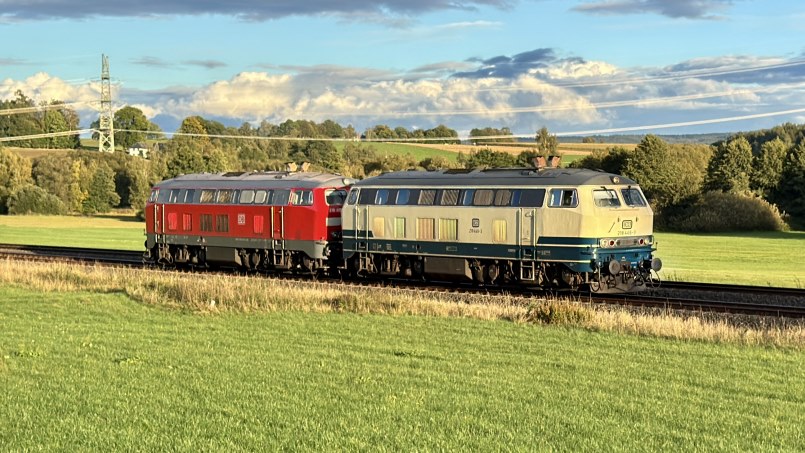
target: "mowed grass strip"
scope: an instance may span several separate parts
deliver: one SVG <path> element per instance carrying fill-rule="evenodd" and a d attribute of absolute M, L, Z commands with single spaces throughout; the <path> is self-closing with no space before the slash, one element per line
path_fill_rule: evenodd
<path fill-rule="evenodd" d="M 652 450 L 801 451 L 805 446 L 805 402 L 802 351 L 646 338 L 568 328 L 460 318 L 363 315 L 344 313 L 281 312 L 202 314 L 140 304 L 121 293 L 47 293 L 3 285 L 0 303 L 0 383 L 4 390 L 4 404 L 0 406 L 0 444 L 12 450 L 261 450 L 547 450 Z"/>
<path fill-rule="evenodd" d="M 805 288 L 805 268 L 800 265 L 802 252 L 805 248 L 805 232 L 756 232 L 693 234 L 685 234 L 661 232 L 655 234 L 658 250 L 655 255 L 662 259 L 664 264 L 660 276 L 665 279 L 680 281 L 745 284 L 750 285 Z"/>
<path fill-rule="evenodd" d="M 125 250 L 144 250 L 145 232 L 145 224 L 129 214 L 111 215 L 103 216 L 52 216 L 48 215 L 0 216 L 0 243 L 35 245 L 80 247 Z"/>

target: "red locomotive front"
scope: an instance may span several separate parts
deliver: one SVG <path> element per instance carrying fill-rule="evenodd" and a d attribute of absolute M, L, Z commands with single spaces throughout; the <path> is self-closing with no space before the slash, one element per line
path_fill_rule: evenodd
<path fill-rule="evenodd" d="M 329 257 L 341 258 L 340 212 L 350 180 L 339 175 L 301 172 L 270 172 L 248 173 L 233 172 L 220 174 L 191 174 L 164 181 L 154 186 L 145 210 L 146 224 L 146 259 L 168 265 L 176 264 L 235 267 L 258 270 L 299 270 L 310 272 L 330 266 Z"/>

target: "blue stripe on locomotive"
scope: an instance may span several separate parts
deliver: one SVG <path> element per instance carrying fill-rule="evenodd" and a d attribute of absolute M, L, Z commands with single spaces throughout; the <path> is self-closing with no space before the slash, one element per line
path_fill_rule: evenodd
<path fill-rule="evenodd" d="M 443 256 L 456 257 L 470 257 L 482 259 L 494 259 L 532 261 L 560 262 L 576 272 L 595 272 L 592 262 L 596 262 L 598 266 L 605 266 L 612 259 L 629 262 L 633 265 L 639 265 L 642 261 L 651 259 L 652 251 L 651 245 L 616 248 L 601 248 L 597 238 L 543 237 L 538 238 L 537 247 L 504 244 L 470 243 L 384 239 L 374 239 L 371 231 L 359 231 L 356 239 L 355 230 L 343 230 L 343 248 L 345 258 L 349 258 L 353 253 L 363 252 L 374 253 L 389 253 L 405 255 Z"/>

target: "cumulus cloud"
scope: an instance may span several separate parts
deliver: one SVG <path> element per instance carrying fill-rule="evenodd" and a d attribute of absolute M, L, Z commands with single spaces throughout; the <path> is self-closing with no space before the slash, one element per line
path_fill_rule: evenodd
<path fill-rule="evenodd" d="M 143 0 L 136 2 L 108 2 L 93 0 L 77 0 L 73 1 L 57 0 L 3 0 L 0 16 L 0 23 L 23 20 L 44 20 L 58 18 L 82 19 L 97 17 L 139 17 L 177 15 L 212 15 L 233 16 L 243 20 L 260 21 L 298 15 L 320 15 L 325 14 L 349 16 L 357 14 L 374 14 L 382 16 L 399 15 L 412 15 L 447 9 L 460 10 L 473 10 L 483 6 L 499 8 L 509 8 L 512 2 L 508 0 L 382 0 L 378 2 L 367 2 L 363 0 L 344 0 L 335 2 L 330 0 L 242 0 L 235 2 L 201 2 L 189 0 Z"/>
<path fill-rule="evenodd" d="M 112 92 L 117 104 L 135 105 L 170 132 L 186 116 L 199 115 L 233 125 L 266 120 L 275 124 L 289 119 L 332 120 L 361 130 L 378 124 L 430 128 L 442 123 L 461 132 L 477 127 L 507 127 L 526 136 L 544 125 L 555 131 L 591 130 L 699 120 L 801 108 L 805 101 L 805 60 L 787 60 L 738 56 L 684 61 L 664 68 L 620 68 L 608 62 L 558 56 L 553 49 L 536 49 L 511 56 L 472 59 L 461 62 L 437 62 L 404 72 L 332 65 L 296 66 L 265 66 L 271 70 L 246 72 L 200 87 L 165 87 L 158 90 L 138 90 L 125 86 Z M 0 98 L 12 98 L 17 88 L 36 100 L 86 101 L 90 103 L 78 108 L 87 124 L 98 116 L 94 108 L 99 96 L 98 84 L 72 85 L 42 72 L 22 81 L 7 80 L 0 82 Z M 489 73 L 491 66 L 507 70 Z"/>
<path fill-rule="evenodd" d="M 717 19 L 722 17 L 719 13 L 727 10 L 733 2 L 732 0 L 607 0 L 589 2 L 576 6 L 572 9 L 579 12 L 594 14 L 632 14 L 653 13 L 675 18 L 702 19 Z"/>

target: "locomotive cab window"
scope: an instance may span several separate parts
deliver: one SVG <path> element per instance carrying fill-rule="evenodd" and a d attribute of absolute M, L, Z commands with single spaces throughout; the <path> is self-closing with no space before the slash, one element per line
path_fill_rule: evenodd
<path fill-rule="evenodd" d="M 182 189 L 182 190 L 179 196 L 179 202 L 182 203 L 193 203 L 195 193 L 195 189 Z"/>
<path fill-rule="evenodd" d="M 542 207 L 544 202 L 545 194 L 545 189 L 525 189 L 520 192 L 519 201 L 517 205 L 521 207 Z"/>
<path fill-rule="evenodd" d="M 267 197 L 267 192 L 264 190 L 257 190 L 255 193 L 254 203 L 259 204 L 261 204 L 266 203 Z"/>
<path fill-rule="evenodd" d="M 618 207 L 621 205 L 620 201 L 617 196 L 617 191 L 610 189 L 602 189 L 598 190 L 593 190 L 593 198 L 594 202 L 597 207 Z"/>
<path fill-rule="evenodd" d="M 552 189 L 550 193 L 549 207 L 574 207 L 578 206 L 578 200 L 577 191 L 574 189 Z"/>
<path fill-rule="evenodd" d="M 310 190 L 296 190 L 293 194 L 292 200 L 292 204 L 298 206 L 309 206 L 313 204 L 313 192 Z"/>
<path fill-rule="evenodd" d="M 325 200 L 327 205 L 331 205 L 342 206 L 346 198 L 346 191 L 341 189 L 337 190 L 329 190 L 325 191 Z"/>
<path fill-rule="evenodd" d="M 359 189 L 352 189 L 349 193 L 347 200 L 347 204 L 352 205 L 354 205 L 358 199 L 358 197 Z"/>
<path fill-rule="evenodd" d="M 152 190 L 149 198 L 149 202 L 153 202 L 156 201 L 159 193 L 159 190 Z"/>
<path fill-rule="evenodd" d="M 180 189 L 171 189 L 170 192 L 169 199 L 169 203 L 175 203 L 179 202 Z"/>
<path fill-rule="evenodd" d="M 646 202 L 641 193 L 639 189 L 630 187 L 625 189 L 621 189 L 621 193 L 623 197 L 625 203 L 629 206 L 646 206 Z"/>
<path fill-rule="evenodd" d="M 158 194 L 157 201 L 158 203 L 162 203 L 162 204 L 170 202 L 169 201 L 171 191 L 169 190 L 160 190 Z"/>

